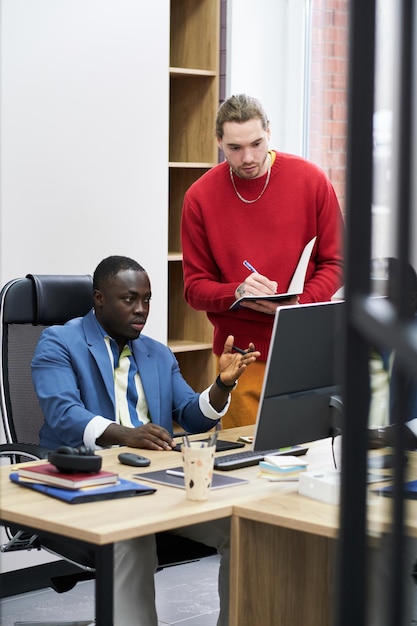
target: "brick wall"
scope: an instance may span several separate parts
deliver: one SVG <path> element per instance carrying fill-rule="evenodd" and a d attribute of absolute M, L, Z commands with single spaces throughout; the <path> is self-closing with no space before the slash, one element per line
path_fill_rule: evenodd
<path fill-rule="evenodd" d="M 348 0 L 313 0 L 312 20 L 311 83 L 309 148 L 309 158 L 325 170 L 333 184 L 343 212 L 345 208 L 345 193 L 347 122 L 348 39 Z"/>

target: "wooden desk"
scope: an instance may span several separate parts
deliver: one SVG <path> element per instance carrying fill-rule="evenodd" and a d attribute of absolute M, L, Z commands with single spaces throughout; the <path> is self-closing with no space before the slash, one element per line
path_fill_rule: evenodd
<path fill-rule="evenodd" d="M 267 493 L 234 505 L 232 521 L 231 580 L 230 595 L 230 626 L 240 626 L 244 624 L 260 624 L 267 626 L 286 624 L 293 626 L 325 626 L 331 624 L 333 588 L 335 543 L 338 526 L 338 507 L 298 495 L 298 483 L 268 483 L 274 487 Z M 312 444 L 306 458 L 309 462 L 309 468 L 326 469 L 333 467 L 330 443 L 326 441 Z"/>
<path fill-rule="evenodd" d="M 232 519 L 230 626 L 240 626 L 244 623 L 271 626 L 278 624 L 290 624 L 294 626 L 330 626 L 333 622 L 335 567 L 339 521 L 339 507 L 309 499 L 287 489 L 286 494 L 279 490 L 234 505 Z M 393 500 L 376 494 L 370 485 L 368 495 L 368 546 L 378 545 L 379 539 L 392 531 L 392 510 Z M 312 467 L 331 467 L 329 442 L 317 442 L 310 448 L 308 456 Z M 417 538 L 417 501 L 405 500 L 404 533 L 410 537 Z M 416 479 L 417 474 L 417 453 L 410 453 L 406 480 Z M 369 454 L 380 455 L 384 451 L 376 451 Z"/>
<path fill-rule="evenodd" d="M 338 508 L 301 496 L 297 492 L 297 483 L 272 483 L 257 476 L 259 470 L 256 466 L 235 471 L 234 475 L 247 478 L 249 483 L 242 486 L 213 491 L 206 502 L 190 502 L 185 499 L 185 491 L 157 484 L 157 493 L 153 495 L 72 506 L 11 483 L 8 478 L 10 467 L 0 468 L 0 482 L 1 490 L 0 517 L 3 522 L 12 522 L 30 528 L 90 542 L 97 549 L 96 618 L 99 626 L 112 626 L 112 545 L 116 541 L 225 517 L 232 517 L 231 617 L 230 626 L 254 625 L 273 626 L 281 622 L 294 626 L 324 626 L 330 623 L 333 576 L 334 544 L 338 526 Z M 311 445 L 307 458 L 312 468 L 328 468 L 332 466 L 330 442 L 326 440 Z M 102 451 L 104 469 L 117 471 L 121 477 L 131 478 L 132 474 L 147 470 L 119 465 L 117 458 L 120 448 Z M 149 471 L 177 466 L 182 463 L 179 453 L 143 451 L 151 460 Z M 220 432 L 221 439 L 236 440 L 239 435 L 252 433 L 251 426 Z M 385 512 L 376 515 L 380 525 L 385 518 Z"/>
<path fill-rule="evenodd" d="M 338 521 L 336 507 L 308 499 L 297 494 L 274 493 L 269 496 L 234 506 L 232 522 L 231 595 L 231 617 L 230 626 L 239 626 L 243 623 L 268 625 L 287 624 L 294 626 L 325 626 L 331 624 L 334 575 L 335 540 L 337 536 Z"/>
<path fill-rule="evenodd" d="M 74 505 L 70 505 L 14 484 L 8 478 L 11 467 L 0 467 L 0 486 L 1 490 L 0 517 L 3 523 L 13 523 L 29 529 L 38 530 L 62 537 L 69 537 L 90 543 L 96 550 L 96 619 L 100 626 L 112 626 L 113 542 L 167 530 L 172 530 L 179 527 L 231 516 L 233 511 L 233 503 L 250 496 L 255 498 L 260 486 L 255 479 L 243 486 L 213 491 L 207 502 L 191 502 L 186 500 L 185 491 L 161 485 L 156 485 L 157 491 L 154 495 Z M 121 465 L 117 459 L 119 448 L 102 451 L 104 469 L 117 471 L 121 477 L 131 478 L 134 473 L 145 472 L 147 468 L 137 468 Z M 182 463 L 180 454 L 176 452 L 165 452 L 143 451 L 144 455 L 151 459 L 149 471 L 177 466 Z M 235 441 L 240 434 L 248 434 L 252 429 L 245 428 L 227 432 L 221 436 Z M 255 478 L 258 468 L 248 468 L 242 471 L 242 475 Z M 268 483 L 261 483 L 262 493 L 268 490 Z"/>

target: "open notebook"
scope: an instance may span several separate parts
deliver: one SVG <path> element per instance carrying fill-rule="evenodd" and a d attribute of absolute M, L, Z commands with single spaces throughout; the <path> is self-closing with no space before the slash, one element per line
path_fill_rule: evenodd
<path fill-rule="evenodd" d="M 141 480 L 153 482 L 177 488 L 185 489 L 185 486 L 183 472 L 183 467 L 179 466 L 168 470 L 159 470 L 135 474 L 134 477 Z M 234 486 L 238 486 L 249 482 L 248 480 L 240 478 L 213 473 L 212 483 L 211 488 L 212 490 Z M 172 474 L 168 472 L 174 472 Z"/>
<path fill-rule="evenodd" d="M 229 309 L 235 309 L 240 307 L 241 302 L 246 301 L 266 300 L 277 301 L 283 300 L 295 296 L 299 295 L 303 292 L 306 273 L 308 265 L 316 239 L 314 236 L 306 245 L 300 257 L 299 261 L 292 278 L 287 292 L 277 294 L 262 296 L 244 296 L 235 301 Z"/>

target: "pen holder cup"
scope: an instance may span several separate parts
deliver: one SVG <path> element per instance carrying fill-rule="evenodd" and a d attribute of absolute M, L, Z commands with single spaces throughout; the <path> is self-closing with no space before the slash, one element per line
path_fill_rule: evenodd
<path fill-rule="evenodd" d="M 200 501 L 207 500 L 212 483 L 214 463 L 214 456 L 216 449 L 215 445 L 209 446 L 205 443 L 191 441 L 188 446 L 182 445 L 181 449 L 182 455 L 186 493 L 187 500 Z"/>

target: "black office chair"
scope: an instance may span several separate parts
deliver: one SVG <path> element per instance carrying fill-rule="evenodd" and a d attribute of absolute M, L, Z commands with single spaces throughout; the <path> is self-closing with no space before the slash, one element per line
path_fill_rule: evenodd
<path fill-rule="evenodd" d="M 0 396 L 1 412 L 6 442 L 0 446 L 0 457 L 8 457 L 12 463 L 47 458 L 49 450 L 39 446 L 39 431 L 44 419 L 31 379 L 31 360 L 41 333 L 45 328 L 53 324 L 62 324 L 70 319 L 86 314 L 93 306 L 92 276 L 86 275 L 29 275 L 24 278 L 18 278 L 7 283 L 0 292 Z M 77 572 L 51 579 L 51 586 L 58 592 L 69 591 L 78 581 L 94 577 L 94 553 L 87 544 L 67 539 L 61 541 L 27 533 L 17 528 L 8 528 L 9 541 L 0 548 L 2 552 L 37 549 L 42 548 L 59 556 L 77 566 Z M 169 566 L 198 559 L 216 553 L 213 549 L 193 541 L 166 533 L 158 533 L 157 538 L 159 569 Z"/>
<path fill-rule="evenodd" d="M 3 426 L 6 442 L 0 446 L 0 457 L 8 457 L 12 463 L 47 458 L 49 450 L 39 445 L 39 431 L 44 419 L 39 403 L 32 384 L 30 364 L 39 337 L 44 328 L 52 324 L 62 324 L 72 318 L 86 314 L 93 305 L 91 276 L 29 276 L 9 281 L 0 292 L 0 401 Z M 93 551 L 88 546 L 78 542 L 65 540 L 59 541 L 29 533 L 14 527 L 6 527 L 8 542 L 1 546 L 1 552 L 8 552 L 43 548 L 77 566 L 67 575 L 51 579 L 51 585 L 57 592 L 64 592 L 72 588 L 78 581 L 93 578 L 95 574 Z M 81 626 L 90 622 L 78 622 Z"/>

